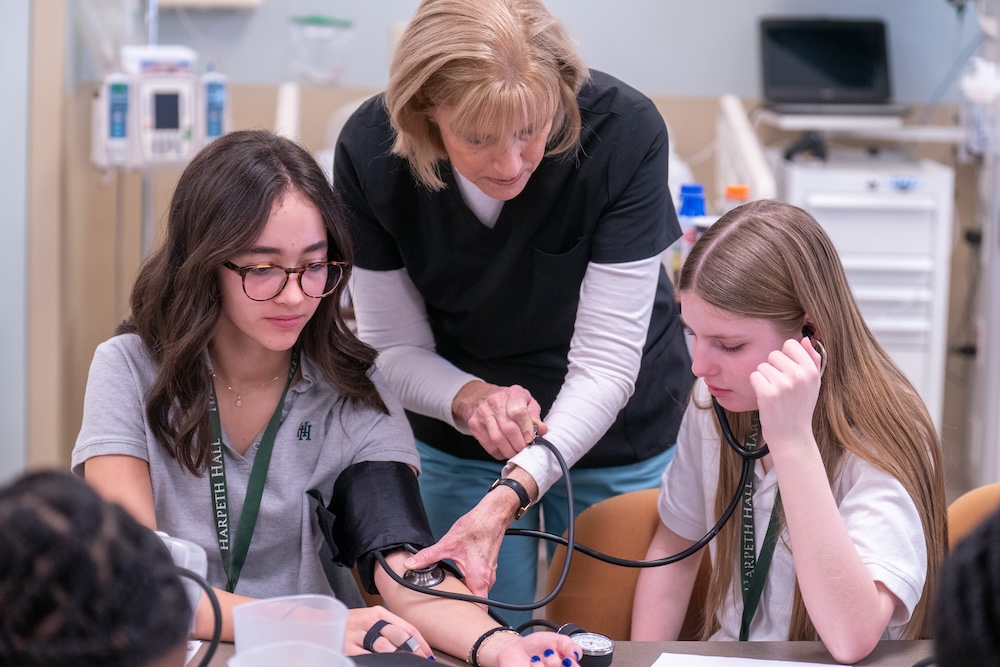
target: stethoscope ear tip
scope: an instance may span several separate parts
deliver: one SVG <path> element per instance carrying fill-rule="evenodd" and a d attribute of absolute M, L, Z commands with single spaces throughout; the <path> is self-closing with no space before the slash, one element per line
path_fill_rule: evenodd
<path fill-rule="evenodd" d="M 822 377 L 827 365 L 828 356 L 824 345 L 820 341 L 810 338 L 810 341 L 814 349 L 817 351 L 821 358 L 820 367 L 820 373 Z"/>

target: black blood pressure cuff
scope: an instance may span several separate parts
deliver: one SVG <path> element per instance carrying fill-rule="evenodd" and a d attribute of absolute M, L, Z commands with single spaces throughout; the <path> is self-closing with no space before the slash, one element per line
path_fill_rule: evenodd
<path fill-rule="evenodd" d="M 357 566 L 359 576 L 366 591 L 372 594 L 378 593 L 374 583 L 375 552 L 384 554 L 405 548 L 409 545 L 419 549 L 435 543 L 420 496 L 417 478 L 410 467 L 400 462 L 369 461 L 352 464 L 340 474 L 334 486 L 332 498 L 328 506 L 319 491 L 309 489 L 307 493 L 319 502 L 316 510 L 320 529 L 330 549 L 335 563 L 347 567 Z M 457 570 L 447 568 L 459 577 Z"/>

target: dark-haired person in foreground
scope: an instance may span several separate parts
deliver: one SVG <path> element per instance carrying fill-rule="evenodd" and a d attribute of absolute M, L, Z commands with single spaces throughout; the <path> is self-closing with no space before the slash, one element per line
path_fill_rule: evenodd
<path fill-rule="evenodd" d="M 167 548 L 155 533 L 137 523 L 121 506 L 103 501 L 86 483 L 67 472 L 42 472 L 25 476 L 0 490 L 0 666 L 35 667 L 181 667 L 184 663 L 191 610 Z"/>
<path fill-rule="evenodd" d="M 933 618 L 933 633 L 936 659 L 938 667 L 993 667 L 1000 664 L 1000 512 L 994 512 L 962 540 L 945 560 L 942 567 Z"/>

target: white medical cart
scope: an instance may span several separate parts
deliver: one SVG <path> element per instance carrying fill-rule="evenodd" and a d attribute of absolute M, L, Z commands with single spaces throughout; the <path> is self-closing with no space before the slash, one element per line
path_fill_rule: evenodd
<path fill-rule="evenodd" d="M 925 402 L 939 432 L 942 424 L 949 298 L 950 262 L 953 240 L 954 171 L 950 167 L 925 159 L 912 159 L 886 153 L 872 155 L 865 152 L 832 151 L 825 161 L 789 162 L 772 155 L 780 197 L 811 212 L 829 233 L 846 269 L 847 276 L 866 322 L 878 340 L 911 380 Z"/>

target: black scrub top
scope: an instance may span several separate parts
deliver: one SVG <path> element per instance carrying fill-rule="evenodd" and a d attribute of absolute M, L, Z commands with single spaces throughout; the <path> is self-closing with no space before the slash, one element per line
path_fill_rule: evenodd
<path fill-rule="evenodd" d="M 358 266 L 370 270 L 405 270 L 424 299 L 438 354 L 466 372 L 500 386 L 519 384 L 530 391 L 546 415 L 563 382 L 579 299 L 579 291 L 588 263 L 621 263 L 657 256 L 681 235 L 667 184 L 668 142 L 664 120 L 648 98 L 609 75 L 594 71 L 578 96 L 583 126 L 580 149 L 574 154 L 544 158 L 520 194 L 505 203 L 493 229 L 484 226 L 463 201 L 448 161 L 440 166 L 446 187 L 436 193 L 417 183 L 404 160 L 390 153 L 393 135 L 381 96 L 370 99 L 357 110 L 341 132 L 336 152 L 334 183 L 346 203 Z M 635 392 L 605 435 L 574 467 L 607 467 L 638 462 L 663 451 L 674 443 L 694 379 L 671 284 L 662 267 Z M 417 439 L 460 458 L 493 460 L 474 439 L 435 419 L 408 412 Z"/>

